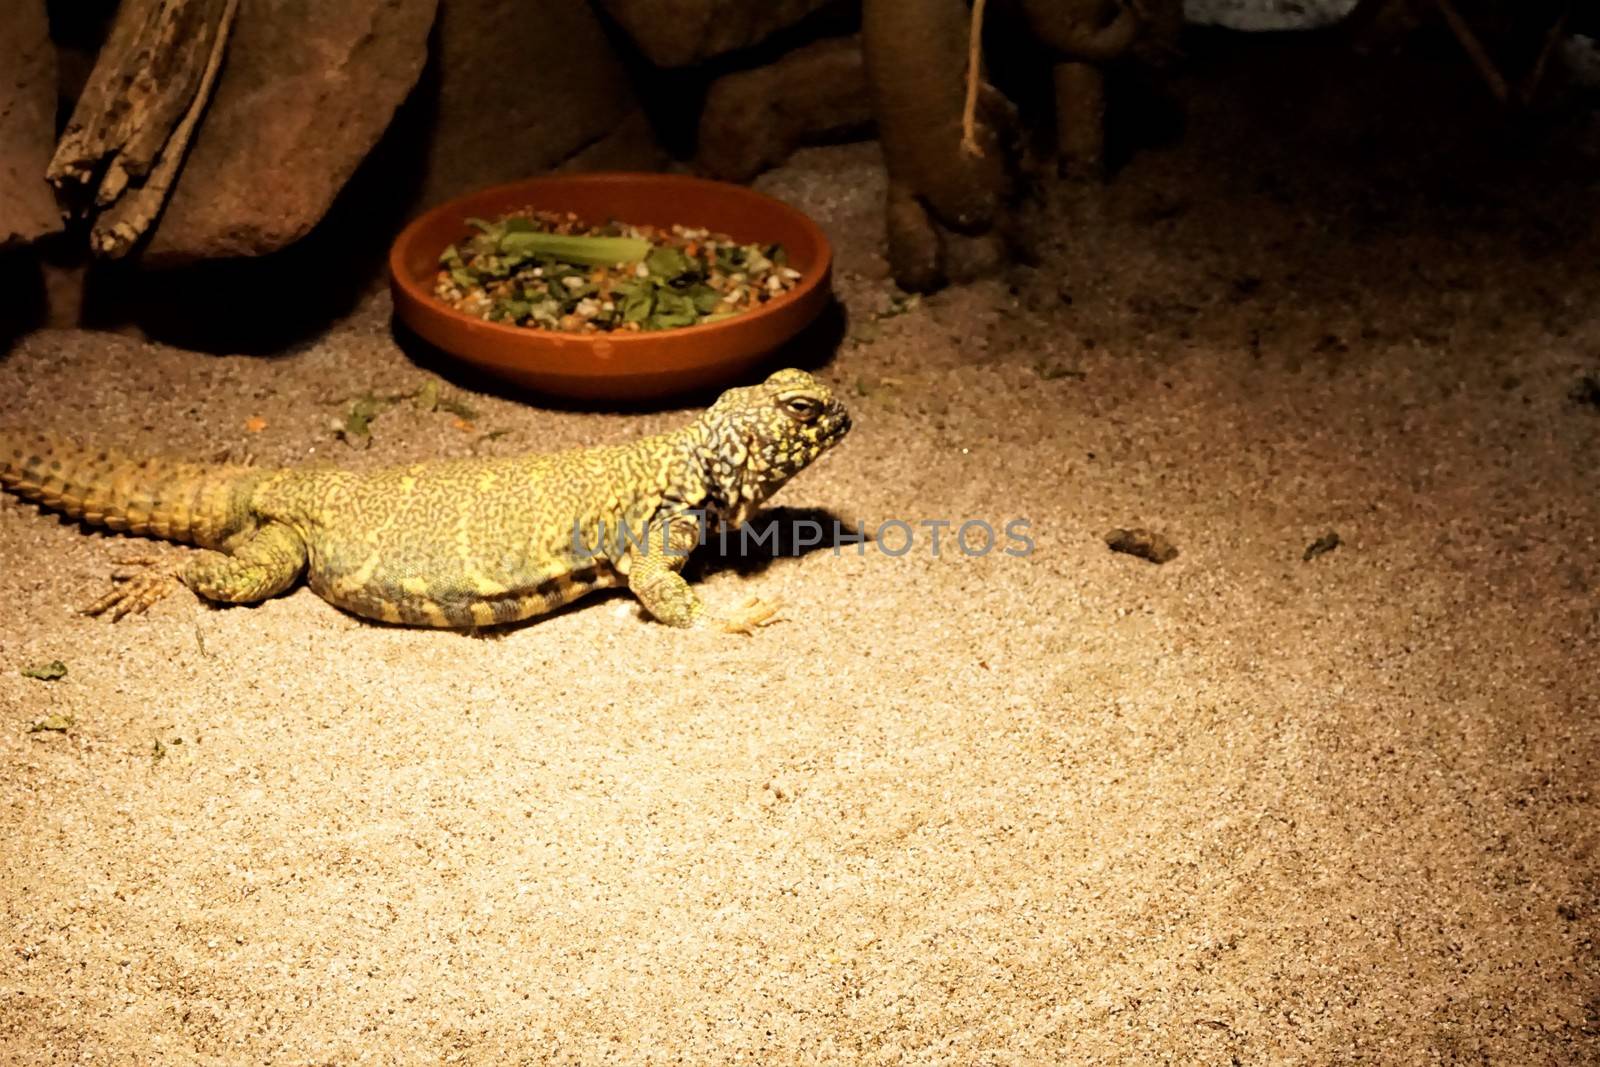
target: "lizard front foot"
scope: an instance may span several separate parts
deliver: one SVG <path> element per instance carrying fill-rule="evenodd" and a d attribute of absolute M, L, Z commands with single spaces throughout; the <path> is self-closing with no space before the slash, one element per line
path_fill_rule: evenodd
<path fill-rule="evenodd" d="M 730 612 L 715 616 L 705 616 L 706 623 L 725 632 L 751 634 L 757 628 L 774 622 L 781 607 L 781 601 L 764 601 L 752 595 Z"/>
<path fill-rule="evenodd" d="M 148 569 L 161 563 L 156 557 L 134 557 L 115 560 L 121 567 L 111 575 L 115 587 L 80 613 L 87 616 L 97 616 L 108 613 L 113 623 L 127 615 L 143 613 L 169 593 L 177 583 L 175 576 L 165 571 Z"/>

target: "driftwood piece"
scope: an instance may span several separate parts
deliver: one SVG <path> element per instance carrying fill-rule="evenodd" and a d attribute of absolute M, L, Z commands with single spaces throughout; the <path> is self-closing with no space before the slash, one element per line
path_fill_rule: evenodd
<path fill-rule="evenodd" d="M 159 211 L 215 77 L 237 0 L 123 0 L 104 46 L 47 170 L 47 177 L 59 188 L 78 187 L 101 209 L 116 205 L 107 224 L 118 236 L 101 250 L 127 250 Z M 134 204 L 119 204 L 124 195 L 133 196 Z"/>
<path fill-rule="evenodd" d="M 1519 100 L 1524 107 L 1533 103 L 1551 56 L 1566 38 L 1573 7 L 1572 0 L 1567 0 L 1548 29 L 1543 42 L 1532 66 L 1520 85 Z"/>
<path fill-rule="evenodd" d="M 96 219 L 91 234 L 91 246 L 96 253 L 111 258 L 119 258 L 131 250 L 160 214 L 176 178 L 190 140 L 209 100 L 224 54 L 239 0 L 225 0 L 225 5 L 211 38 L 211 49 L 188 107 L 176 125 L 143 183 L 130 189 Z"/>
<path fill-rule="evenodd" d="M 1081 62 L 1107 62 L 1125 54 L 1138 38 L 1143 23 L 1137 8 L 1100 0 L 1021 0 L 1025 17 L 1041 43 L 1060 56 Z"/>
<path fill-rule="evenodd" d="M 1455 35 L 1487 86 L 1498 102 L 1507 103 L 1510 98 L 1510 89 L 1506 80 L 1473 31 L 1449 0 L 1435 0 L 1445 21 Z"/>
<path fill-rule="evenodd" d="M 1540 49 L 1525 76 L 1515 88 L 1490 55 L 1479 37 L 1450 0 L 1435 0 L 1438 10 L 1498 103 L 1509 106 L 1527 106 L 1533 102 L 1551 54 L 1565 37 L 1573 6 L 1570 0 L 1560 6 L 1544 35 Z"/>
<path fill-rule="evenodd" d="M 56 96 L 56 56 L 49 34 L 44 0 L 3 0 L 0 4 L 0 249 L 14 242 L 28 242 L 59 230 L 62 219 L 44 175 L 54 136 Z"/>
<path fill-rule="evenodd" d="M 962 149 L 970 14 L 962 0 L 863 0 L 861 37 L 868 89 L 889 176 L 886 207 L 889 258 L 894 279 L 904 289 L 928 292 L 946 283 L 942 228 L 969 235 L 981 235 L 1003 224 L 1013 180 L 1008 142 L 1012 124 L 1003 96 L 980 87 L 973 140 L 980 150 L 976 153 Z"/>
<path fill-rule="evenodd" d="M 1124 55 L 1136 43 L 1144 27 L 1139 8 L 1131 4 L 1124 6 L 1104 0 L 1021 0 L 1024 16 L 1040 41 L 1056 55 L 1053 77 L 1057 109 L 1058 168 L 1063 176 L 1096 181 L 1104 178 L 1106 95 L 1104 65 Z"/>
<path fill-rule="evenodd" d="M 1105 74 L 1101 67 L 1093 63 L 1068 60 L 1056 63 L 1052 70 L 1055 93 L 1058 169 L 1063 176 L 1076 179 L 1098 181 L 1105 177 L 1105 131 L 1106 95 Z"/>

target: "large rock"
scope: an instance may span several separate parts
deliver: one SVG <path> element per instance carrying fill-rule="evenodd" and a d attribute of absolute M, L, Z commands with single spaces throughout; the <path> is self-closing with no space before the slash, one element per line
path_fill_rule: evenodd
<path fill-rule="evenodd" d="M 545 0 L 534 8 L 518 0 L 447 0 L 441 5 L 436 43 L 437 84 L 428 119 L 426 173 L 419 200 L 424 206 L 479 187 L 539 174 L 616 131 L 637 106 L 629 79 L 588 0 Z"/>
<path fill-rule="evenodd" d="M 804 144 L 866 132 L 873 119 L 860 41 L 856 36 L 827 38 L 786 54 L 770 64 L 724 75 L 709 89 L 699 124 L 696 163 L 706 175 L 743 183 L 787 159 L 793 151 Z"/>
<path fill-rule="evenodd" d="M 606 11 L 628 34 L 645 56 L 659 67 L 683 67 L 726 53 L 761 43 L 775 33 L 792 26 L 821 9 L 837 6 L 837 0 L 600 0 Z"/>
<path fill-rule="evenodd" d="M 147 263 L 169 264 L 234 256 L 257 256 L 280 249 L 310 232 L 383 132 L 422 71 L 438 0 L 345 0 L 337 5 L 312 0 L 249 0 L 241 4 L 223 74 L 171 199 L 143 256 Z"/>
<path fill-rule="evenodd" d="M 44 174 L 54 148 L 57 93 L 56 57 L 49 33 L 44 0 L 5 0 L 0 3 L 0 247 L 17 242 L 27 242 L 61 229 L 62 218 Z"/>
<path fill-rule="evenodd" d="M 637 171 L 654 171 L 666 169 L 673 161 L 657 140 L 650 118 L 641 110 L 635 110 L 621 120 L 616 127 L 600 139 L 589 144 L 554 168 L 556 172 Z"/>

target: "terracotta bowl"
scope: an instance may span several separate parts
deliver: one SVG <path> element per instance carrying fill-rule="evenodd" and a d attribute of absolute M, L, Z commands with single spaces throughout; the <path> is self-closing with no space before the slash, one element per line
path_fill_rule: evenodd
<path fill-rule="evenodd" d="M 737 383 L 741 375 L 809 324 L 825 307 L 830 297 L 831 248 L 820 228 L 799 210 L 742 186 L 678 175 L 610 173 L 540 177 L 482 190 L 436 207 L 409 224 L 391 247 L 389 266 L 396 315 L 417 335 L 446 352 L 486 372 L 545 393 L 582 400 L 639 400 L 675 395 Z M 791 266 L 803 273 L 796 287 L 753 310 L 714 323 L 649 332 L 584 333 L 540 330 L 484 321 L 456 311 L 431 295 L 439 257 L 446 247 L 477 232 L 465 221 L 528 208 L 573 212 L 586 221 L 705 227 L 740 241 L 783 244 Z"/>

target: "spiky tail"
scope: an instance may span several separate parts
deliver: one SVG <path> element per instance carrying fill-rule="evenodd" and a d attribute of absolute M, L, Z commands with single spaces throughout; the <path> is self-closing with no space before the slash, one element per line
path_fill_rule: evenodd
<path fill-rule="evenodd" d="M 57 436 L 0 431 L 0 487 L 78 520 L 119 531 L 208 547 L 218 547 L 232 535 L 253 525 L 249 499 L 255 485 L 269 473 L 259 468 L 186 463 L 158 458 L 136 459 L 113 451 L 83 448 Z"/>

